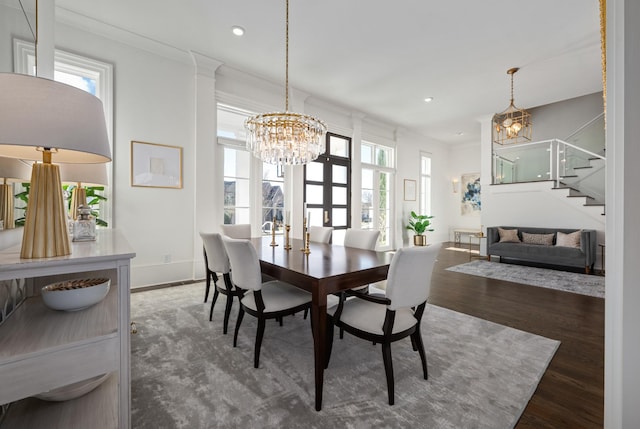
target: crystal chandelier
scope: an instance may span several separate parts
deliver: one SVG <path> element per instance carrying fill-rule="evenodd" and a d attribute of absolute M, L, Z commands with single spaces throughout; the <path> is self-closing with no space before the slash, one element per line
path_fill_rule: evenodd
<path fill-rule="evenodd" d="M 286 0 L 286 45 L 285 112 L 265 113 L 248 118 L 244 123 L 247 130 L 247 139 L 246 146 L 254 155 L 266 163 L 284 165 L 297 165 L 309 163 L 314 160 L 325 151 L 325 136 L 328 126 L 322 121 L 309 115 L 289 112 L 289 78 L 288 74 L 289 58 L 289 0 Z"/>
<path fill-rule="evenodd" d="M 518 143 L 531 140 L 532 130 L 531 114 L 523 109 L 519 109 L 514 105 L 513 86 L 513 76 L 520 68 L 510 68 L 507 72 L 511 77 L 511 98 L 509 107 L 501 113 L 496 113 L 493 117 L 492 123 L 493 125 L 493 142 L 499 144 L 504 145 Z"/>

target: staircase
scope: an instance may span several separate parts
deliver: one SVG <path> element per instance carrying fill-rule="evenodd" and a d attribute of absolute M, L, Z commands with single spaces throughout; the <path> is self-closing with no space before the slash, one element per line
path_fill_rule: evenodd
<path fill-rule="evenodd" d="M 605 173 L 606 159 L 598 157 L 589 157 L 587 165 L 577 166 L 566 170 L 564 174 L 560 176 L 553 190 L 565 191 L 567 198 L 574 198 L 580 204 L 586 207 L 595 207 L 592 211 L 599 210 L 601 215 L 605 215 L 605 202 L 604 177 Z"/>

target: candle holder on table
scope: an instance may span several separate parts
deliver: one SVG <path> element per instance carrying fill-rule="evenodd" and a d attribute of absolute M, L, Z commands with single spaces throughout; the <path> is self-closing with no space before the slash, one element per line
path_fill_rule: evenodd
<path fill-rule="evenodd" d="M 277 221 L 275 217 L 273 218 L 271 234 L 272 236 L 272 241 L 270 244 L 270 246 L 275 247 L 279 245 L 275 242 L 275 237 L 276 223 Z"/>
<path fill-rule="evenodd" d="M 285 224 L 285 242 L 284 249 L 287 250 L 291 250 L 292 248 L 292 246 L 290 244 L 290 230 L 291 226 L 287 224 L 286 226 Z"/>

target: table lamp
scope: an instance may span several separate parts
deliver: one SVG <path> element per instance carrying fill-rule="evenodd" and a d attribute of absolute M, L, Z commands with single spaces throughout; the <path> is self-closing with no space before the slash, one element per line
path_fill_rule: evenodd
<path fill-rule="evenodd" d="M 47 79 L 12 73 L 0 73 L 0 156 L 39 161 L 32 165 L 30 194 L 27 209 L 21 252 L 21 258 L 42 258 L 69 255 L 71 251 L 67 228 L 59 167 L 51 161 L 66 163 L 103 163 L 111 160 L 110 151 L 102 103 L 95 96 L 74 87 Z"/>
<path fill-rule="evenodd" d="M 86 186 L 102 186 L 108 184 L 107 173 L 107 168 L 106 164 L 59 164 L 60 172 L 61 182 L 75 185 L 71 194 L 71 202 L 69 210 L 69 214 L 72 219 L 76 221 L 78 214 L 78 207 L 82 205 L 87 205 L 86 190 Z"/>
<path fill-rule="evenodd" d="M 13 182 L 25 182 L 29 180 L 31 171 L 31 166 L 20 159 L 0 157 L 0 218 L 4 229 L 10 229 L 15 227 L 14 210 L 14 193 Z"/>

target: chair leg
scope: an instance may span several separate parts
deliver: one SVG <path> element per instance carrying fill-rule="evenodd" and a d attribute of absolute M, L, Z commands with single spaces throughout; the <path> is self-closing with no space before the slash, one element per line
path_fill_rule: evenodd
<path fill-rule="evenodd" d="M 390 343 L 383 343 L 382 346 L 383 359 L 385 368 L 385 372 L 387 381 L 388 393 L 389 405 L 394 405 L 394 381 L 392 361 L 391 352 L 391 347 Z"/>
<path fill-rule="evenodd" d="M 263 339 L 265 327 L 265 319 L 261 318 L 258 318 L 258 326 L 257 330 L 255 346 L 254 355 L 254 368 L 259 368 L 259 361 L 261 345 Z"/>
<path fill-rule="evenodd" d="M 423 369 L 424 379 L 427 380 L 428 378 L 428 371 L 426 354 L 425 352 L 421 334 L 419 330 L 416 330 L 411 336 L 412 342 L 415 346 L 420 355 L 422 363 Z"/>
<path fill-rule="evenodd" d="M 204 303 L 206 303 L 207 302 L 210 289 L 211 279 L 211 277 L 209 272 L 207 269 L 206 280 L 206 285 Z"/>
<path fill-rule="evenodd" d="M 223 333 L 225 335 L 227 334 L 228 328 L 228 323 L 232 307 L 233 301 L 233 295 L 227 295 L 226 298 L 226 302 L 224 318 Z"/>
<path fill-rule="evenodd" d="M 304 310 L 304 314 L 303 317 L 306 321 L 308 314 L 308 310 L 309 312 L 308 308 Z"/>
<path fill-rule="evenodd" d="M 339 338 L 342 339 L 343 339 L 344 335 L 344 329 L 341 327 L 339 331 Z"/>
<path fill-rule="evenodd" d="M 219 293 L 217 289 L 218 288 L 215 288 L 214 293 L 211 304 L 210 315 L 209 320 L 212 321 L 213 312 L 214 306 L 217 300 Z"/>
<path fill-rule="evenodd" d="M 413 352 L 414 351 L 418 351 L 418 349 L 413 335 L 410 336 Z"/>
<path fill-rule="evenodd" d="M 234 334 L 233 347 L 237 347 L 237 340 L 239 329 L 243 319 L 245 313 L 243 308 L 241 304 L 239 311 Z"/>

